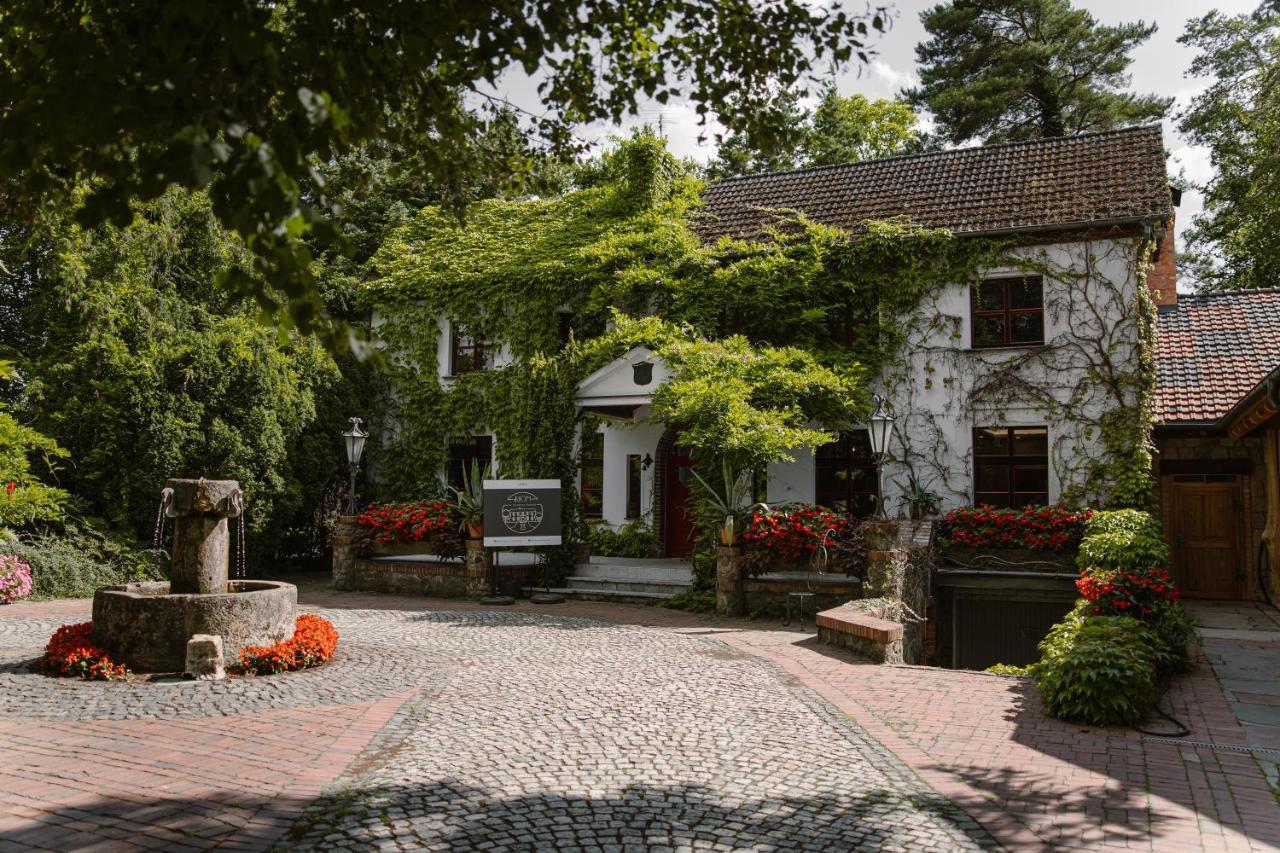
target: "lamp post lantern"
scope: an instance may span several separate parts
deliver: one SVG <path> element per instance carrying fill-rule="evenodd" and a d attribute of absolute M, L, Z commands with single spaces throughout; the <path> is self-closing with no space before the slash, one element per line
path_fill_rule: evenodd
<path fill-rule="evenodd" d="M 361 429 L 362 419 L 358 417 L 349 418 L 350 426 L 348 430 L 342 434 L 344 439 L 350 479 L 347 500 L 347 513 L 352 516 L 356 515 L 358 511 L 356 488 L 356 482 L 359 465 L 368 433 Z"/>
<path fill-rule="evenodd" d="M 877 510 L 874 516 L 876 520 L 888 520 L 885 508 L 884 481 L 883 473 L 889 450 L 889 444 L 892 434 L 894 418 L 886 406 L 888 400 L 876 394 L 873 398 L 877 406 L 869 419 L 869 427 L 871 450 L 877 465 L 878 493 Z"/>

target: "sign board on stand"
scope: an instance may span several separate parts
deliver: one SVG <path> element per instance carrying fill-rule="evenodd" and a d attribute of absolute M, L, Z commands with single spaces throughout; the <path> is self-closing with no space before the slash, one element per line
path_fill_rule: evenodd
<path fill-rule="evenodd" d="M 487 480 L 483 481 L 484 499 L 484 531 L 483 546 L 488 547 L 562 545 L 561 482 L 555 479 L 536 479 L 532 480 Z"/>

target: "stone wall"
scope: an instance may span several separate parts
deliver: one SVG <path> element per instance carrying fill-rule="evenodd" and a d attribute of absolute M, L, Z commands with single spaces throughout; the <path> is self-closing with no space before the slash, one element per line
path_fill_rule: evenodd
<path fill-rule="evenodd" d="M 365 555 L 367 542 L 354 517 L 338 516 L 333 535 L 332 585 L 334 589 L 413 594 L 447 598 L 478 598 L 488 593 L 492 555 L 477 540 L 468 541 L 465 559 L 459 560 L 419 555 L 417 559 L 373 558 Z M 531 585 L 532 567 L 516 566 L 499 566 L 498 587 L 505 595 L 518 596 L 524 588 Z"/>

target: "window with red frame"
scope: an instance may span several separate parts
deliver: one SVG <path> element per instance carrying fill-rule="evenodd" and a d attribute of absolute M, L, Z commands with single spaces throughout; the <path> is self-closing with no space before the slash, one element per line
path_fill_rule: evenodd
<path fill-rule="evenodd" d="M 1043 283 L 1040 276 L 989 279 L 976 284 L 971 290 L 971 322 L 972 346 L 976 348 L 1042 344 L 1044 339 Z"/>
<path fill-rule="evenodd" d="M 600 432 L 591 432 L 583 435 L 580 484 L 580 497 L 583 516 L 587 518 L 603 518 L 603 508 L 604 434 Z"/>
<path fill-rule="evenodd" d="M 875 512 L 878 489 L 876 466 L 871 452 L 869 436 L 866 430 L 842 431 L 837 441 L 815 448 L 815 502 L 819 505 L 835 511 L 859 517 L 867 517 Z"/>
<path fill-rule="evenodd" d="M 450 323 L 451 347 L 450 376 L 456 376 L 466 373 L 486 370 L 492 368 L 492 346 L 489 342 L 473 337 L 456 324 Z"/>
<path fill-rule="evenodd" d="M 1046 505 L 1048 501 L 1048 436 L 1046 426 L 1028 427 L 989 427 L 975 428 L 973 432 L 974 464 L 974 503 L 1006 507 Z"/>

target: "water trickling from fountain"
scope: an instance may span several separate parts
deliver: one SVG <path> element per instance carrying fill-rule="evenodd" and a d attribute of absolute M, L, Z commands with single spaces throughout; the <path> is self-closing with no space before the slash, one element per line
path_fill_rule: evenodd
<path fill-rule="evenodd" d="M 238 538 L 238 552 L 236 573 L 236 577 L 240 579 L 246 579 L 246 553 L 247 547 L 245 527 L 245 514 L 242 508 L 238 518 L 237 526 Z"/>
<path fill-rule="evenodd" d="M 166 510 L 169 508 L 173 498 L 173 491 L 170 487 L 162 490 L 158 508 L 153 536 L 153 551 L 160 551 L 163 542 L 164 524 L 164 520 L 167 514 Z"/>

